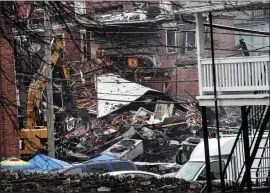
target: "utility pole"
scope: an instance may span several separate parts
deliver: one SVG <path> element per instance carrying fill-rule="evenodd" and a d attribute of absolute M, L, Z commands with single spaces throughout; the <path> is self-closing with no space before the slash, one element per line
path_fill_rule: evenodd
<path fill-rule="evenodd" d="M 53 92 L 52 75 L 51 48 L 50 44 L 51 46 L 52 35 L 50 27 L 50 19 L 48 11 L 48 2 L 45 1 L 44 25 L 45 39 L 46 44 L 45 47 L 45 55 L 46 75 L 46 82 L 47 102 L 47 114 L 46 112 L 47 120 L 47 129 L 48 151 L 48 156 L 52 157 L 53 159 L 55 156 L 55 152 L 54 131 L 54 121 L 53 100 Z"/>

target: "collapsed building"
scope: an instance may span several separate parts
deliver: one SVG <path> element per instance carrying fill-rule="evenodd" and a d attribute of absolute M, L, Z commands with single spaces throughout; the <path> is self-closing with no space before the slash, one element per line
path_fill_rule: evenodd
<path fill-rule="evenodd" d="M 56 131 L 55 135 L 56 145 L 56 157 L 66 160 L 84 160 L 98 155 L 114 144 L 124 139 L 129 138 L 136 140 L 140 140 L 140 145 L 147 145 L 144 152 L 142 147 L 138 156 L 128 158 L 133 159 L 148 151 L 150 146 L 155 146 L 157 152 L 148 152 L 148 154 L 152 154 L 157 157 L 152 159 L 165 159 L 166 155 L 160 156 L 165 153 L 165 149 L 172 147 L 171 157 L 173 157 L 177 148 L 178 142 L 175 147 L 171 142 L 169 136 L 180 131 L 182 126 L 182 131 L 178 136 L 183 141 L 183 133 L 190 134 L 190 131 L 183 132 L 188 126 L 193 127 L 195 122 L 199 125 L 200 114 L 185 104 L 181 104 L 172 98 L 163 93 L 122 78 L 118 74 L 109 73 L 93 76 L 83 76 L 77 77 L 76 72 L 71 81 L 73 81 L 71 88 L 71 93 L 74 98 L 69 100 L 62 100 L 62 109 L 56 112 Z M 116 153 L 108 152 L 106 154 L 111 154 L 115 156 L 120 152 L 129 149 L 126 144 L 117 150 Z M 76 109 L 72 106 L 76 102 Z M 43 147 L 46 150 L 46 141 Z M 29 146 L 25 144 L 25 149 Z M 62 95 L 62 99 L 66 98 Z"/>

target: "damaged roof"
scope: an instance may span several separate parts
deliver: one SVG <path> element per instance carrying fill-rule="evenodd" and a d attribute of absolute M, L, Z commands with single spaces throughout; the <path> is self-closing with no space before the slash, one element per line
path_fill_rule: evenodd
<path fill-rule="evenodd" d="M 160 92 L 136 83 L 134 83 L 122 78 L 118 75 L 113 74 L 109 73 L 110 74 L 105 74 L 97 76 L 96 84 L 97 96 L 97 110 L 98 112 L 97 117 L 99 118 L 107 115 L 123 107 L 128 105 L 132 102 L 138 99 L 143 96 L 146 92 L 151 91 L 155 92 L 160 93 Z"/>

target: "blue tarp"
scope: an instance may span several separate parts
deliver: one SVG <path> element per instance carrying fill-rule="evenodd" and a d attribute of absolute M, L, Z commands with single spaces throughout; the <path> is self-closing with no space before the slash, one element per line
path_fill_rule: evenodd
<path fill-rule="evenodd" d="M 109 160 L 120 159 L 112 156 L 106 155 L 101 155 L 97 157 L 96 157 L 90 160 L 93 161 L 104 161 Z"/>
<path fill-rule="evenodd" d="M 43 169 L 43 170 L 50 171 L 54 169 L 60 168 L 65 166 L 69 165 L 68 163 L 63 161 L 52 158 L 41 154 L 39 154 L 37 155 L 30 160 L 27 162 L 29 162 Z"/>

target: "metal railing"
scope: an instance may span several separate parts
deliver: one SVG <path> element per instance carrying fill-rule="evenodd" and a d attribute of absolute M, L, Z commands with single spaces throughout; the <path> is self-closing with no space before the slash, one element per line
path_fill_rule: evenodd
<path fill-rule="evenodd" d="M 234 183 L 233 188 L 234 190 L 238 190 L 238 185 L 242 182 L 244 175 L 246 171 L 245 163 L 246 163 L 245 157 L 244 142 L 244 138 L 243 133 L 245 129 L 248 129 L 249 137 L 249 152 L 253 151 L 252 147 L 255 147 L 254 144 L 256 140 L 258 135 L 258 131 L 259 131 L 262 125 L 263 119 L 265 115 L 266 110 L 266 106 L 251 106 L 246 110 L 247 114 L 248 128 L 246 128 L 246 126 L 242 124 L 238 132 L 230 154 L 228 156 L 222 175 L 227 177 L 227 179 L 234 179 L 233 182 Z"/>
<path fill-rule="evenodd" d="M 252 168 L 256 170 L 256 186 L 259 187 L 266 186 L 268 185 L 269 187 L 270 169 L 270 139 L 269 141 L 270 136 L 270 132 L 268 130 L 268 136 L 266 140 L 265 144 L 262 148 L 261 146 L 262 152 L 260 157 L 265 158 L 269 158 L 267 159 L 261 159 L 260 158 L 259 163 L 257 168 Z"/>
<path fill-rule="evenodd" d="M 228 94 L 232 92 L 242 93 L 258 91 L 269 91 L 269 67 L 270 69 L 269 60 L 269 55 L 264 56 L 241 57 L 227 58 L 219 58 L 215 59 L 216 71 L 216 86 L 217 91 L 222 92 L 225 94 Z M 205 95 L 213 93 L 214 89 L 212 78 L 213 78 L 213 73 L 211 68 L 212 64 L 211 59 L 202 59 L 201 62 L 201 80 L 199 80 L 203 95 Z"/>

